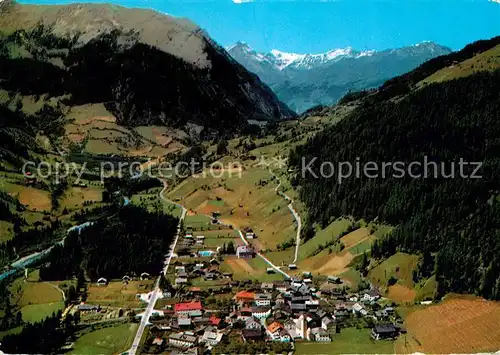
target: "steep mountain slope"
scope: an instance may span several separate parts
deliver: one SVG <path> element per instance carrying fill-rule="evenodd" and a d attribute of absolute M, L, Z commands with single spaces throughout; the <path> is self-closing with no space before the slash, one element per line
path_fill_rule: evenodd
<path fill-rule="evenodd" d="M 478 42 L 468 46 L 461 51 L 426 62 L 414 71 L 388 81 L 377 92 L 365 94 L 361 104 L 346 118 L 336 125 L 328 128 L 291 153 L 290 162 L 297 172 L 293 183 L 299 186 L 301 199 L 308 207 L 310 214 L 309 224 L 316 222 L 326 226 L 331 219 L 341 215 L 348 215 L 398 226 L 393 232 L 376 243 L 372 249 L 372 257 L 385 258 L 399 251 L 424 254 L 415 278 L 428 278 L 435 273 L 439 296 L 450 291 L 480 294 L 486 298 L 500 299 L 500 183 L 497 178 L 500 171 L 499 151 L 500 70 L 471 72 L 456 79 L 422 86 L 418 83 L 446 67 L 459 66 L 468 71 L 467 63 L 481 53 L 486 53 L 500 42 L 499 36 L 491 40 Z M 331 176 L 329 165 L 340 162 L 350 163 L 354 173 L 339 180 L 339 169 Z M 311 169 L 304 169 L 304 163 L 312 162 Z"/>
<path fill-rule="evenodd" d="M 393 50 L 377 51 L 356 51 L 351 48 L 338 49 L 322 54 L 302 54 L 286 53 L 274 50 L 266 54 L 256 52 L 246 44 L 240 42 L 228 49 L 229 53 L 249 70 L 255 73 L 275 91 L 279 98 L 289 105 L 293 109 L 300 112 L 319 104 L 325 105 L 334 104 L 341 97 L 349 91 L 353 91 L 376 87 L 388 79 L 411 70 L 422 63 L 434 57 L 450 53 L 450 49 L 431 42 L 424 42 L 416 45 Z"/>
<path fill-rule="evenodd" d="M 3 38 L 4 56 L 0 64 L 0 89 L 25 95 L 47 95 L 51 97 L 65 97 L 63 104 L 71 106 L 92 103 L 104 103 L 121 124 L 131 126 L 155 124 L 172 126 L 189 130 L 190 125 L 196 125 L 195 131 L 206 135 L 221 134 L 244 130 L 248 120 L 279 120 L 294 117 L 293 112 L 280 102 L 269 88 L 235 61 L 200 29 L 185 20 L 179 20 L 147 10 L 129 9 L 108 5 L 30 6 L 13 4 L 3 4 L 0 29 L 11 33 Z"/>

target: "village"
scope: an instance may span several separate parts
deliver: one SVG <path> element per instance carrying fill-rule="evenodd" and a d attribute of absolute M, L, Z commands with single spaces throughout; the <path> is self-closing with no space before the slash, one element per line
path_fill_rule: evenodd
<path fill-rule="evenodd" d="M 401 334 L 406 332 L 393 302 L 382 297 L 375 288 L 352 293 L 339 277 L 315 277 L 309 272 L 296 270 L 296 266 L 292 264 L 286 267 L 288 271 L 293 271 L 297 276 L 278 278 L 272 281 L 244 280 L 235 280 L 232 273 L 224 270 L 224 258 L 256 258 L 256 252 L 251 244 L 234 247 L 222 246 L 213 251 L 200 250 L 206 237 L 188 230 L 178 244 L 171 270 L 161 282 L 162 295 L 152 314 L 148 335 L 143 348 L 144 353 L 174 353 L 185 354 L 222 353 L 251 352 L 253 348 L 265 352 L 285 353 L 293 351 L 295 342 L 322 343 L 335 342 L 336 337 L 346 327 L 362 327 L 370 330 L 367 341 L 377 342 L 394 340 Z M 255 234 L 248 228 L 245 233 L 249 239 L 256 238 Z M 274 274 L 275 270 L 268 268 L 267 273 Z"/>

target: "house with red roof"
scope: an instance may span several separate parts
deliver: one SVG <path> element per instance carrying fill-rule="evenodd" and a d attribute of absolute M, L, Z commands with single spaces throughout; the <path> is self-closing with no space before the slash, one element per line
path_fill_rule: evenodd
<path fill-rule="evenodd" d="M 211 315 L 209 319 L 209 323 L 214 326 L 219 327 L 221 325 L 222 319 L 215 316 L 216 315 Z"/>
<path fill-rule="evenodd" d="M 175 304 L 174 309 L 176 315 L 183 314 L 188 315 L 194 317 L 201 316 L 202 314 L 203 307 L 200 301 L 195 301 L 197 302 L 193 302 L 179 303 Z"/>
<path fill-rule="evenodd" d="M 253 292 L 243 291 L 239 291 L 234 297 L 235 301 L 241 305 L 251 305 L 254 303 L 255 297 L 255 293 Z"/>

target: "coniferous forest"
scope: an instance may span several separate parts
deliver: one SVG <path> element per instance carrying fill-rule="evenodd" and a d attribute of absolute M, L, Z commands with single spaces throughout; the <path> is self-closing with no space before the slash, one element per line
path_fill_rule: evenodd
<path fill-rule="evenodd" d="M 371 255 L 376 258 L 388 257 L 398 251 L 423 254 L 427 275 L 436 273 L 439 294 L 449 291 L 476 293 L 487 298 L 500 299 L 500 179 L 500 74 L 500 70 L 492 73 L 477 73 L 469 77 L 431 85 L 415 90 L 407 96 L 381 100 L 366 99 L 348 118 L 318 134 L 290 153 L 290 164 L 296 171 L 293 183 L 299 186 L 301 199 L 307 205 L 309 212 L 309 231 L 314 221 L 327 226 L 336 216 L 347 215 L 382 222 L 397 226 L 393 232 L 375 243 Z M 379 170 L 383 162 L 402 162 L 406 166 L 415 161 L 423 163 L 428 162 L 429 177 L 411 178 L 407 172 L 403 177 L 386 166 L 386 178 L 382 177 L 381 169 L 378 177 L 352 176 L 339 182 L 336 174 L 330 178 L 322 178 L 319 173 L 322 162 L 351 162 L 353 166 L 357 163 L 377 162 Z M 481 162 L 481 168 L 475 173 L 482 178 L 462 178 L 459 172 L 460 159 L 466 162 Z M 301 174 L 303 157 L 306 164 L 317 156 L 312 168 L 318 179 L 308 172 Z M 435 178 L 433 162 L 439 168 L 444 164 L 444 171 Z M 472 175 L 475 166 L 466 166 L 463 175 Z M 424 172 L 423 165 L 412 170 L 414 176 Z"/>
<path fill-rule="evenodd" d="M 48 257 L 47 262 L 40 270 L 40 279 L 45 280 L 62 280 L 77 276 L 81 268 L 84 270 L 88 278 L 94 281 L 101 277 L 109 279 L 120 278 L 125 274 L 138 274 L 145 272 L 156 276 L 162 269 L 164 257 L 175 234 L 178 219 L 160 212 L 148 212 L 140 207 L 128 206 L 120 209 L 117 214 L 106 219 L 97 221 L 89 227 L 80 230 L 80 234 L 76 231 L 69 234 L 62 245 L 55 246 Z"/>

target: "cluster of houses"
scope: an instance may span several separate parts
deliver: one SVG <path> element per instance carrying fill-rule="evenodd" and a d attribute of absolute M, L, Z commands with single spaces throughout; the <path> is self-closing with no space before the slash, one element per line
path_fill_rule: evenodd
<path fill-rule="evenodd" d="M 201 235 L 195 236 L 190 232 L 185 234 L 183 239 L 179 243 L 179 250 L 190 250 L 193 246 L 198 248 L 199 250 L 190 252 L 186 255 L 179 255 L 180 257 L 184 256 L 193 257 L 213 257 L 219 253 L 221 248 L 219 246 L 216 251 L 208 249 L 206 250 L 201 250 L 205 244 L 205 236 Z"/>
<path fill-rule="evenodd" d="M 369 317 L 381 321 L 372 329 L 371 336 L 376 340 L 396 337 L 405 330 L 390 322 L 395 312 L 393 307 L 376 307 L 380 296 L 375 289 L 360 293 L 348 294 L 339 289 L 319 291 L 305 282 L 306 278 L 295 278 L 279 281 L 261 283 L 235 293 L 229 308 L 216 310 L 205 310 L 195 287 L 189 293 L 196 301 L 175 304 L 172 315 L 168 321 L 162 320 L 155 326 L 160 333 L 152 344 L 166 346 L 184 351 L 201 348 L 210 350 L 226 338 L 238 335 L 243 342 L 275 341 L 280 342 L 308 341 L 315 342 L 334 342 L 334 336 L 338 329 L 338 324 L 344 319 L 356 314 L 362 317 Z M 326 297 L 334 300 L 328 310 L 320 305 L 320 299 Z M 182 272 L 180 267 L 177 271 Z"/>
<path fill-rule="evenodd" d="M 121 279 L 123 284 L 127 284 L 131 281 L 136 280 L 149 280 L 151 277 L 150 273 L 144 272 L 143 273 L 142 272 L 138 278 L 135 274 L 129 274 L 131 275 L 125 274 Z M 100 277 L 97 281 L 96 284 L 99 286 L 107 286 L 109 281 L 108 280 L 108 279 L 104 277 Z"/>
<path fill-rule="evenodd" d="M 178 286 L 188 285 L 190 283 L 190 279 L 196 278 L 203 277 L 205 281 L 212 281 L 214 280 L 227 279 L 229 282 L 232 278 L 232 273 L 219 271 L 219 262 L 215 259 L 211 259 L 210 262 L 205 262 L 201 261 L 193 264 L 191 263 L 186 263 L 179 265 L 175 265 L 175 285 Z"/>

